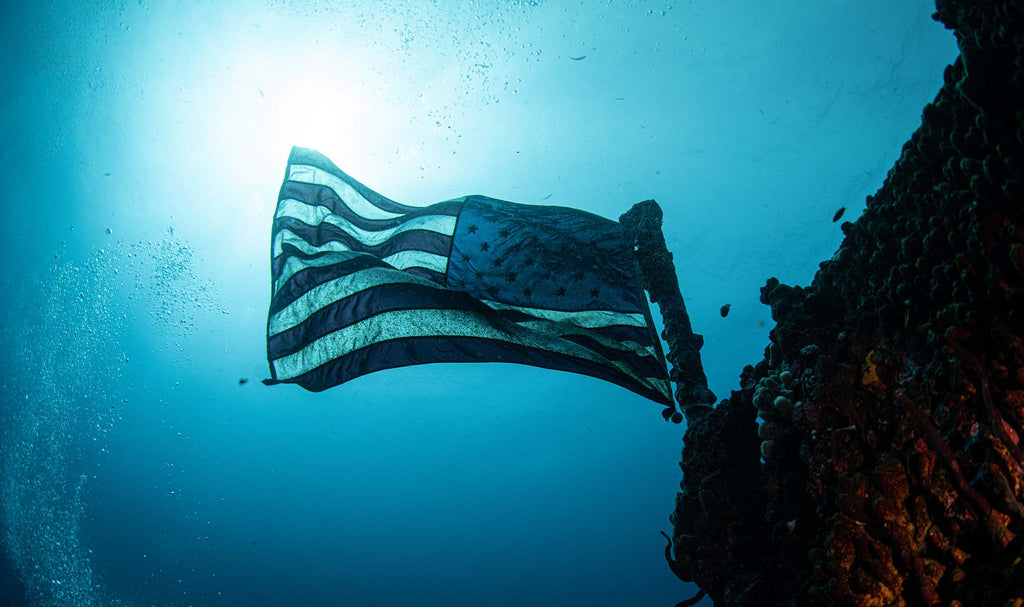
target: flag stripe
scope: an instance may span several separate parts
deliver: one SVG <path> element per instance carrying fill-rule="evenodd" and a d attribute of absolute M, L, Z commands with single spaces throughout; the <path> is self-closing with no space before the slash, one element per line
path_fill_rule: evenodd
<path fill-rule="evenodd" d="M 486 315 L 486 309 L 463 293 L 420 284 L 404 283 L 389 283 L 354 293 L 342 301 L 330 302 L 293 325 L 286 327 L 282 325 L 278 333 L 268 333 L 268 352 L 275 359 L 294 354 L 310 343 L 333 332 L 347 328 L 375 315 L 389 312 L 413 310 L 464 310 L 469 306 L 475 307 L 477 312 Z"/>
<path fill-rule="evenodd" d="M 309 254 L 329 250 L 350 250 L 370 253 L 381 258 L 406 250 L 417 250 L 447 257 L 451 247 L 451 236 L 435 232 L 416 229 L 396 233 L 394 237 L 376 245 L 364 243 L 337 226 L 327 223 L 312 227 L 292 218 L 281 218 L 274 223 L 279 229 L 274 238 L 274 255 L 278 256 L 283 253 L 282 245 L 286 242 Z"/>
<path fill-rule="evenodd" d="M 367 219 L 357 215 L 349 209 L 335 192 L 328 187 L 306 183 L 285 181 L 279 195 L 279 200 L 294 199 L 308 204 L 327 207 L 331 212 L 348 221 L 357 227 L 366 230 L 377 230 L 390 228 L 405 222 L 410 218 L 426 215 L 444 215 L 457 216 L 464 204 L 462 200 L 447 201 L 416 209 L 404 215 L 389 219 L 375 220 Z"/>
<path fill-rule="evenodd" d="M 288 380 L 312 391 L 320 391 L 342 382 L 380 370 L 434 362 L 512 362 L 550 369 L 574 372 L 610 381 L 656 402 L 667 405 L 672 402 L 665 396 L 671 393 L 666 379 L 636 380 L 633 376 L 590 360 L 570 358 L 563 354 L 542 350 L 535 350 L 517 344 L 472 337 L 449 338 L 420 337 L 373 343 L 347 356 L 335 359 Z M 273 384 L 284 381 L 276 378 L 267 383 Z"/>
<path fill-rule="evenodd" d="M 495 301 L 483 300 L 487 305 L 496 309 L 518 311 L 525 315 L 557 322 L 570 322 L 582 327 L 600 327 L 614 325 L 627 325 L 641 327 L 646 327 L 646 321 L 642 313 L 629 313 L 600 310 L 587 310 L 570 312 L 532 307 L 514 306 Z"/>
<path fill-rule="evenodd" d="M 290 280 L 277 289 L 271 301 L 270 315 L 273 316 L 307 291 L 333 279 L 369 268 L 383 268 L 388 266 L 384 262 L 368 254 L 347 252 L 332 252 L 308 259 L 302 259 L 296 256 L 289 259 L 304 264 L 290 275 Z"/>
<path fill-rule="evenodd" d="M 387 283 L 421 283 L 420 279 L 409 278 L 408 274 L 377 266 L 361 268 L 345 275 L 339 275 L 314 285 L 306 283 L 301 286 L 301 296 L 288 302 L 287 307 L 271 313 L 269 334 L 273 335 L 302 321 L 299 310 L 314 311 L 340 299 L 368 288 Z M 633 328 L 643 329 L 626 338 L 649 346 L 649 339 L 645 320 L 642 315 L 593 310 L 572 314 L 557 311 L 509 306 L 490 301 L 482 301 L 489 307 L 494 309 L 503 318 L 512 322 L 526 322 L 540 319 L 546 322 L 563 323 L 589 329 L 610 327 Z M 425 285 L 437 289 L 441 285 L 429 284 Z"/>
<path fill-rule="evenodd" d="M 444 243 L 436 240 L 445 238 L 439 236 L 434 239 L 427 239 L 422 234 L 408 233 L 401 236 L 399 240 L 390 242 L 378 247 L 353 246 L 340 240 L 333 240 L 325 238 L 321 244 L 312 245 L 290 229 L 284 229 L 280 234 L 280 245 L 283 254 L 285 246 L 291 246 L 307 256 L 312 257 L 327 252 L 360 252 L 378 256 L 399 269 L 419 265 L 441 272 L 446 270 L 448 257 L 437 251 L 443 251 Z M 422 244 L 432 250 L 404 249 L 402 245 Z"/>
<path fill-rule="evenodd" d="M 400 271 L 385 267 L 371 267 L 329 280 L 310 289 L 278 312 L 271 315 L 268 325 L 268 335 L 273 336 L 301 323 L 318 310 L 341 300 L 375 287 L 396 286 L 400 289 L 397 293 L 380 292 L 375 295 L 385 301 L 390 301 L 393 297 L 403 295 L 402 289 L 410 289 L 402 304 L 408 308 L 408 301 L 420 302 L 427 298 L 410 296 L 424 289 L 432 296 L 442 289 L 438 286 Z M 371 313 L 362 306 L 353 302 L 348 313 L 363 317 Z"/>
<path fill-rule="evenodd" d="M 635 342 L 645 347 L 652 345 L 651 333 L 646 326 L 640 327 L 629 325 L 619 325 L 612 324 L 598 327 L 591 327 L 588 331 L 596 331 L 603 335 L 616 340 Z M 522 323 L 536 320 L 531 316 L 513 309 L 500 309 L 495 311 L 504 319 L 510 322 Z"/>
<path fill-rule="evenodd" d="M 476 338 L 481 338 L 504 342 L 534 351 L 541 350 L 602 364 L 634 378 L 640 384 L 645 383 L 645 377 L 632 370 L 636 367 L 618 360 L 611 360 L 588 348 L 563 338 L 526 329 L 510 323 L 504 323 L 473 310 L 425 309 L 406 309 L 379 313 L 310 341 L 302 349 L 271 361 L 277 380 L 290 380 L 338 358 L 377 342 L 390 339 L 402 340 L 421 337 Z M 434 358 L 433 363 L 445 359 Z"/>
<path fill-rule="evenodd" d="M 422 268 L 427 270 L 426 276 L 434 282 L 443 282 L 447 258 L 424 252 L 402 252 L 381 260 L 368 254 L 344 250 L 338 250 L 317 254 L 307 254 L 290 251 L 279 259 L 285 259 L 275 282 L 271 313 L 275 312 L 295 299 L 306 289 L 315 286 L 320 282 L 299 281 L 294 279 L 301 274 L 317 278 L 322 282 L 349 272 L 345 262 L 356 256 L 364 256 L 378 264 L 405 271 Z M 323 268 L 323 272 L 309 273 L 310 270 Z M 286 244 L 286 250 L 291 246 Z"/>
<path fill-rule="evenodd" d="M 389 272 L 394 272 L 374 256 L 357 254 L 340 258 L 337 253 L 323 259 L 326 265 L 307 267 L 295 273 L 292 281 L 272 299 L 270 307 L 270 320 L 268 324 L 268 336 L 278 334 L 302 320 L 279 323 L 285 317 L 297 318 L 298 312 L 287 312 L 292 316 L 285 316 L 284 310 L 297 305 L 296 300 L 304 300 L 298 307 L 313 310 L 324 307 L 345 295 L 333 298 L 327 294 L 332 291 L 324 286 L 330 283 L 337 286 L 339 293 L 350 295 L 368 288 L 367 283 L 357 283 L 358 277 L 346 281 L 345 277 L 360 274 L 365 278 L 373 275 L 365 272 L 374 269 Z M 644 347 L 651 346 L 650 333 L 646 327 L 637 327 L 632 324 L 615 323 L 618 317 L 625 315 L 617 312 L 605 312 L 595 316 L 586 324 L 574 323 L 597 332 L 606 338 L 621 341 L 635 342 Z M 511 322 L 524 322 L 538 319 L 537 317 L 524 313 L 512 306 L 504 306 L 494 310 L 499 316 Z M 394 277 L 387 283 L 417 283 L 416 279 L 408 277 L 409 271 L 390 274 Z M 443 276 L 435 274 L 426 278 L 436 285 Z M 358 309 L 373 313 L 367 308 L 354 306 Z M 483 302 L 490 306 L 494 307 L 494 302 Z M 429 306 L 429 302 L 417 305 Z M 411 300 L 417 299 L 410 293 Z M 599 322 L 606 318 L 606 323 Z M 469 299 L 462 301 L 476 301 Z"/>
<path fill-rule="evenodd" d="M 440 272 L 415 265 L 412 265 L 402 268 L 402 271 L 411 275 L 419 277 L 437 284 L 442 285 L 445 283 L 445 275 Z"/>
<path fill-rule="evenodd" d="M 481 314 L 502 317 L 499 313 L 460 292 L 445 290 L 425 281 L 419 282 L 403 273 L 384 268 L 369 268 L 320 284 L 271 317 L 268 326 L 268 351 L 271 358 L 280 358 L 300 350 L 304 345 L 332 332 L 355 324 L 361 320 L 385 312 L 415 309 L 436 309 L 464 310 L 471 307 Z M 612 350 L 633 351 L 636 366 L 650 369 L 649 375 L 656 376 L 663 369 L 654 349 L 632 340 L 622 340 L 618 327 L 586 329 L 567 323 L 554 323 L 544 320 L 531 319 L 528 323 L 518 323 L 521 328 L 558 336 L 583 336 L 587 341 L 574 340 L 610 359 L 623 358 Z"/>
<path fill-rule="evenodd" d="M 273 336 L 302 322 L 316 311 L 337 301 L 372 287 L 388 283 L 411 284 L 422 284 L 435 290 L 441 286 L 424 282 L 403 272 L 399 272 L 375 264 L 368 267 L 357 266 L 350 273 L 347 267 L 339 266 L 318 275 L 319 282 L 304 281 L 293 290 L 298 297 L 290 297 L 287 303 L 276 302 L 271 311 L 267 334 Z M 607 338 L 625 342 L 635 342 L 644 348 L 652 345 L 650 335 L 642 316 L 638 327 L 635 315 L 603 311 L 589 311 L 576 315 L 570 315 L 562 312 L 502 305 L 496 302 L 484 301 L 502 318 L 510 322 L 523 323 L 537 321 L 563 323 L 588 329 L 599 329 L 599 334 Z M 360 310 L 359 314 L 367 315 L 380 311 L 353 305 L 353 310 Z M 405 303 L 403 307 L 431 307 L 429 301 L 421 303 Z M 408 301 L 417 301 L 417 297 L 410 297 Z M 521 310 L 530 310 L 533 314 L 526 313 Z M 461 301 L 476 301 L 465 299 Z"/>
<path fill-rule="evenodd" d="M 357 227 L 332 212 L 327 206 L 311 205 L 295 199 L 286 199 L 279 201 L 276 219 L 288 218 L 299 221 L 311 227 L 316 227 L 325 223 L 340 229 L 353 238 L 366 245 L 378 245 L 395 235 L 402 232 L 414 230 L 421 230 L 439 233 L 450 237 L 454 233 L 456 217 L 449 215 L 421 215 L 407 218 L 400 224 L 387 228 L 368 230 Z"/>
<path fill-rule="evenodd" d="M 364 197 L 347 181 L 317 167 L 306 165 L 290 165 L 286 180 L 329 187 L 336 193 L 343 203 L 357 215 L 366 219 L 391 219 L 403 215 L 405 211 L 391 211 L 383 209 Z"/>
<path fill-rule="evenodd" d="M 409 250 L 398 252 L 382 259 L 382 260 L 398 270 L 405 270 L 413 268 L 422 268 L 429 269 L 442 274 L 446 271 L 448 260 L 446 256 L 436 254 L 424 251 Z"/>
<path fill-rule="evenodd" d="M 631 369 L 638 371 L 640 376 L 651 378 L 660 377 L 664 370 L 652 349 L 642 347 L 638 344 L 630 342 L 620 342 L 615 346 L 611 340 L 598 339 L 598 334 L 594 333 L 587 334 L 575 332 L 560 335 L 565 339 L 573 342 L 598 353 L 607 359 L 619 362 Z"/>
<path fill-rule="evenodd" d="M 369 189 L 336 166 L 331 160 L 317 151 L 305 148 L 294 147 L 289 157 L 289 165 L 306 165 L 318 168 L 349 184 L 356 192 L 360 196 L 380 209 L 398 214 L 404 214 L 416 211 L 419 207 L 404 205 L 385 197 L 374 191 Z"/>

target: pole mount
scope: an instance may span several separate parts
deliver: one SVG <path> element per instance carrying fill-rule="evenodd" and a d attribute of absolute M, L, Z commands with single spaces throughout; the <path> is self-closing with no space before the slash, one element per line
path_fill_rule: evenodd
<path fill-rule="evenodd" d="M 640 271 L 641 286 L 649 293 L 651 301 L 658 305 L 665 325 L 662 337 L 670 346 L 666 358 L 671 365 L 669 377 L 676 384 L 675 399 L 688 420 L 704 414 L 712 408 L 717 399 L 708 387 L 700 355 L 704 341 L 702 336 L 693 332 L 691 324 L 679 286 L 672 253 L 668 251 L 662 229 L 663 211 L 655 200 L 647 200 L 636 204 L 618 219 L 632 236 Z M 679 416 L 670 413 L 666 418 Z"/>

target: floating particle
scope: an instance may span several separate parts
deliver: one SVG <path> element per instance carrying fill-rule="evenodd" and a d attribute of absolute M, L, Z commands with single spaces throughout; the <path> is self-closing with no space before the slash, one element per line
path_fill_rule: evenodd
<path fill-rule="evenodd" d="M 727 317 L 729 313 L 731 308 L 731 304 L 726 304 L 720 307 L 720 314 L 723 318 Z"/>
<path fill-rule="evenodd" d="M 575 57 L 571 56 L 569 58 L 574 61 L 580 61 L 586 58 L 588 56 L 586 55 L 583 55 Z"/>
<path fill-rule="evenodd" d="M 241 378 L 238 380 L 238 384 L 239 386 L 247 384 L 249 380 L 247 379 L 249 378 Z"/>
<path fill-rule="evenodd" d="M 834 214 L 832 220 L 833 223 L 837 222 L 843 215 L 844 214 L 846 209 L 844 205 L 838 209 Z"/>

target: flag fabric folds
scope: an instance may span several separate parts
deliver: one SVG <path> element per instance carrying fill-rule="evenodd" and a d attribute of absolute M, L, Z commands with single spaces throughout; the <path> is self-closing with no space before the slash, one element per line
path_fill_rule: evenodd
<path fill-rule="evenodd" d="M 272 288 L 267 341 L 271 378 L 264 383 L 295 383 L 316 392 L 381 369 L 433 362 L 511 362 L 580 373 L 610 381 L 663 404 L 672 404 L 666 365 L 643 292 L 639 289 L 632 240 L 617 222 L 570 208 L 516 204 L 481 196 L 468 196 L 423 207 L 402 205 L 369 190 L 316 151 L 293 147 L 280 193 L 272 231 Z"/>

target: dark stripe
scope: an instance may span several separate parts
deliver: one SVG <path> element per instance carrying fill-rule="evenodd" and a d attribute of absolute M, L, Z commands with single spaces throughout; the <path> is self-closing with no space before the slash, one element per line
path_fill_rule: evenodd
<path fill-rule="evenodd" d="M 376 343 L 344 356 L 332 360 L 296 378 L 282 382 L 271 380 L 265 383 L 296 383 L 309 390 L 318 392 L 366 374 L 385 369 L 436 362 L 509 362 L 578 373 L 612 382 L 663 405 L 672 404 L 662 393 L 643 385 L 619 371 L 588 360 L 488 339 L 472 337 L 416 337 Z"/>
<path fill-rule="evenodd" d="M 371 256 L 359 256 L 360 263 L 353 263 L 355 260 L 324 266 L 306 268 L 295 273 L 272 299 L 270 311 L 271 315 L 286 307 L 295 300 L 309 290 L 326 282 L 366 268 L 375 267 L 394 269 L 389 265 Z M 441 285 L 445 279 L 444 274 L 424 268 L 411 267 L 400 272 L 425 279 Z"/>
<path fill-rule="evenodd" d="M 292 257 L 299 258 L 303 260 L 310 261 L 331 254 L 337 254 L 337 251 L 321 251 L 313 253 L 306 253 L 291 244 L 282 243 L 282 253 L 276 257 L 272 258 L 271 265 L 272 278 L 276 282 L 288 260 Z"/>
<path fill-rule="evenodd" d="M 457 216 L 463 205 L 462 201 L 453 201 L 443 202 L 420 208 L 416 208 L 403 216 L 389 219 L 368 219 L 354 213 L 330 187 L 292 181 L 285 181 L 279 193 L 279 200 L 293 199 L 301 201 L 311 205 L 323 206 L 329 208 L 331 212 L 341 217 L 358 227 L 367 230 L 380 230 L 390 228 L 400 224 L 412 218 L 428 215 L 440 215 Z"/>
<path fill-rule="evenodd" d="M 296 326 L 274 336 L 268 336 L 268 352 L 271 359 L 281 358 L 298 351 L 319 338 L 379 314 L 399 310 L 471 310 L 493 319 L 495 323 L 500 323 L 493 310 L 464 293 L 408 283 L 389 283 L 361 291 L 329 304 L 318 310 Z M 571 334 L 560 337 L 588 349 L 609 360 L 622 363 L 635 370 L 642 376 L 661 377 L 667 375 L 663 361 L 650 356 L 641 356 L 633 352 L 609 347 L 586 335 Z"/>
<path fill-rule="evenodd" d="M 360 256 L 330 265 L 306 268 L 295 273 L 272 298 L 269 314 L 273 315 L 290 304 L 311 289 L 327 281 L 362 270 L 375 267 L 389 267 L 387 264 L 371 256 L 365 255 Z M 274 272 L 275 281 L 279 272 Z M 307 258 L 314 257 L 302 255 Z"/>
<path fill-rule="evenodd" d="M 613 325 L 589 329 L 616 341 L 634 341 L 643 346 L 651 346 L 651 332 L 645 327 L 639 327 L 631 325 Z M 504 319 L 515 323 L 543 320 L 519 310 L 497 309 L 498 314 Z"/>
<path fill-rule="evenodd" d="M 268 350 L 270 358 L 275 359 L 294 353 L 323 336 L 381 313 L 400 310 L 470 310 L 487 315 L 490 309 L 464 293 L 409 283 L 387 283 L 356 293 L 323 307 L 301 323 L 275 336 L 268 336 Z"/>
<path fill-rule="evenodd" d="M 412 266 L 401 271 L 422 278 L 429 280 L 441 286 L 445 286 L 446 275 L 431 269 Z"/>
<path fill-rule="evenodd" d="M 389 199 L 371 190 L 345 173 L 326 157 L 315 150 L 305 148 L 293 147 L 289 159 L 289 165 L 297 164 L 314 166 L 330 173 L 352 186 L 358 193 L 382 210 L 397 213 L 407 213 L 413 211 L 417 208 L 406 206 Z"/>
<path fill-rule="evenodd" d="M 299 220 L 285 217 L 275 220 L 272 238 L 276 238 L 279 231 L 287 228 L 314 247 L 321 247 L 328 242 L 335 241 L 340 242 L 352 250 L 369 253 L 381 259 L 401 251 L 418 250 L 446 257 L 451 247 L 451 236 L 431 231 L 416 229 L 400 232 L 378 245 L 366 245 L 339 227 L 325 222 L 315 226 L 310 226 Z"/>
<path fill-rule="evenodd" d="M 668 374 L 665 365 L 652 356 L 641 356 L 632 351 L 616 349 L 604 345 L 592 338 L 585 335 L 575 334 L 568 334 L 561 337 L 566 340 L 573 342 L 597 353 L 606 359 L 624 364 L 628 367 L 638 372 L 638 374 L 647 377 L 662 377 Z"/>

